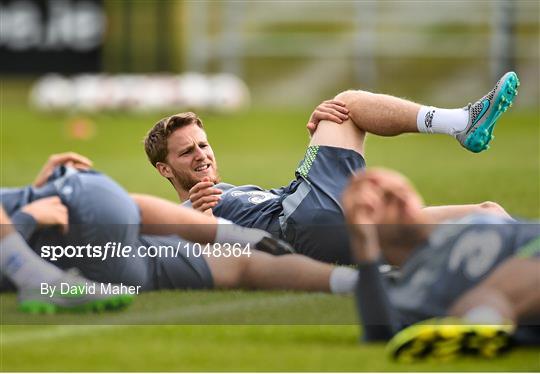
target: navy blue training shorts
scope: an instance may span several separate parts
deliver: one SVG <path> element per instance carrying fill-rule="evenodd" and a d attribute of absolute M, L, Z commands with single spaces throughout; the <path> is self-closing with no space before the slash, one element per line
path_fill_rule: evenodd
<path fill-rule="evenodd" d="M 341 206 L 341 196 L 351 176 L 355 173 L 365 168 L 365 160 L 358 152 L 348 149 L 326 146 L 309 146 L 305 156 L 296 171 L 296 180 L 289 187 L 288 196 L 282 200 L 283 212 L 280 218 L 280 223 L 284 238 L 296 248 L 298 252 L 313 258 L 326 262 L 348 264 L 352 263 L 347 229 L 344 223 L 343 210 Z"/>

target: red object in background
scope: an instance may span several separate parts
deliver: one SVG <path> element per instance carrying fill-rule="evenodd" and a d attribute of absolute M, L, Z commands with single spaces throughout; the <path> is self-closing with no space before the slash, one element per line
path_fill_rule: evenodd
<path fill-rule="evenodd" d="M 88 140 L 94 137 L 96 132 L 96 128 L 94 123 L 90 120 L 85 118 L 76 118 L 67 123 L 67 134 L 70 139 L 84 140 Z"/>

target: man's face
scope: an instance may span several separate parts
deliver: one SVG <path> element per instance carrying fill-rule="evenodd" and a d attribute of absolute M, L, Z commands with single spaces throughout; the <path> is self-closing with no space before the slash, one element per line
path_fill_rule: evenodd
<path fill-rule="evenodd" d="M 217 166 L 212 149 L 208 142 L 206 134 L 203 129 L 195 124 L 176 129 L 168 138 L 168 154 L 166 160 L 166 164 L 170 167 L 172 175 L 168 177 L 173 179 L 173 184 L 188 192 L 196 183 L 201 181 L 206 177 L 215 183 L 219 183 L 219 178 L 217 170 Z"/>

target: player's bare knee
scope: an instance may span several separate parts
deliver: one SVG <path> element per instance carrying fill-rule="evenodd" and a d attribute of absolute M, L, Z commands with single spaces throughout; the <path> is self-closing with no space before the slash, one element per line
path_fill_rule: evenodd
<path fill-rule="evenodd" d="M 333 99 L 344 102 L 346 106 L 351 104 L 358 99 L 358 97 L 364 93 L 363 91 L 357 90 L 346 90 L 336 95 Z"/>
<path fill-rule="evenodd" d="M 482 209 L 490 210 L 501 209 L 503 208 L 497 203 L 490 201 L 486 201 L 479 204 Z"/>
<path fill-rule="evenodd" d="M 486 201 L 479 204 L 479 208 L 484 212 L 492 214 L 502 215 L 505 216 L 509 216 L 505 209 L 499 204 L 495 202 L 490 201 Z"/>

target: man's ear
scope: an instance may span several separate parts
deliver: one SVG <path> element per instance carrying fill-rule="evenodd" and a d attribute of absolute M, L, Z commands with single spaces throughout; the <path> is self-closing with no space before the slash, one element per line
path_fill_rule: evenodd
<path fill-rule="evenodd" d="M 162 162 L 157 162 L 156 164 L 156 168 L 160 174 L 164 177 L 168 179 L 172 178 L 175 175 L 173 175 L 171 167 L 167 164 Z"/>

